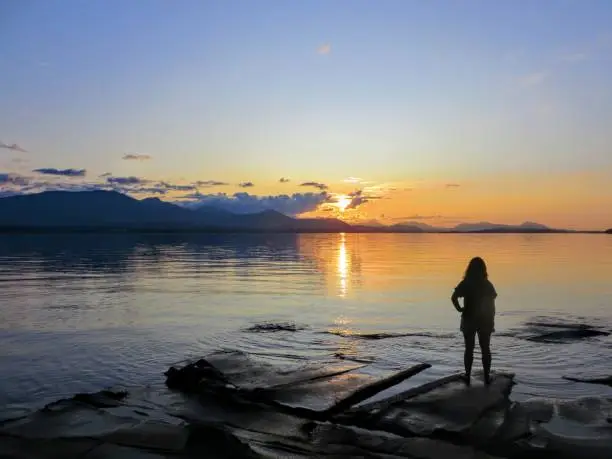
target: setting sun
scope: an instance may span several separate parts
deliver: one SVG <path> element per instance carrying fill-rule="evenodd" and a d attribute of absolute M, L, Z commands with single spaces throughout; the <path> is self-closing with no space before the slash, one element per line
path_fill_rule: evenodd
<path fill-rule="evenodd" d="M 336 205 L 337 207 L 340 212 L 344 212 L 350 204 L 351 203 L 351 199 L 349 196 L 343 195 L 338 198 Z"/>

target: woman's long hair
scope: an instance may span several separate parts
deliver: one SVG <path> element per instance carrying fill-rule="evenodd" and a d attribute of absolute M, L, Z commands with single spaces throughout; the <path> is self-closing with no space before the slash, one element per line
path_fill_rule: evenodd
<path fill-rule="evenodd" d="M 464 276 L 464 280 L 472 282 L 480 282 L 488 279 L 487 267 L 484 261 L 481 257 L 473 257 L 470 261 L 467 267 Z"/>

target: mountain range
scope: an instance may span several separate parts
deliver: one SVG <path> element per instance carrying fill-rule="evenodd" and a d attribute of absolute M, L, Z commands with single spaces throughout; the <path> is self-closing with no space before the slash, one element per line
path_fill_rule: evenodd
<path fill-rule="evenodd" d="M 80 229 L 147 230 L 190 231 L 258 231 L 291 232 L 404 232 L 416 233 L 431 232 L 565 232 L 565 230 L 554 230 L 538 223 L 526 222 L 518 226 L 487 223 L 462 223 L 452 228 L 440 228 L 417 222 L 400 223 L 388 226 L 376 222 L 354 225 L 332 218 L 294 218 L 273 210 L 247 214 L 236 214 L 220 208 L 211 206 L 187 207 L 153 198 L 139 200 L 118 192 L 96 190 L 75 192 L 65 191 L 51 191 L 0 198 L 0 228 L 4 231 L 19 231 L 24 229 L 45 230 Z"/>
<path fill-rule="evenodd" d="M 0 227 L 9 228 L 102 228 L 151 230 L 155 229 L 174 230 L 195 230 L 200 229 L 221 230 L 328 231 L 341 232 L 351 227 L 338 219 L 296 219 L 272 210 L 249 214 L 235 214 L 219 208 L 206 206 L 193 209 L 163 201 L 157 198 L 135 199 L 124 194 L 113 191 L 96 190 L 75 192 L 63 191 L 49 191 L 41 193 L 12 196 L 0 199 Z"/>
<path fill-rule="evenodd" d="M 552 231 L 552 229 L 542 224 L 531 222 L 525 222 L 518 225 L 499 224 L 488 222 L 466 223 L 461 223 L 449 228 L 445 227 L 438 227 L 420 222 L 413 221 L 394 224 L 390 227 L 399 230 L 414 228 L 418 228 L 426 232 L 502 232 L 506 231 L 511 232 L 533 232 L 544 231 L 542 232 Z"/>

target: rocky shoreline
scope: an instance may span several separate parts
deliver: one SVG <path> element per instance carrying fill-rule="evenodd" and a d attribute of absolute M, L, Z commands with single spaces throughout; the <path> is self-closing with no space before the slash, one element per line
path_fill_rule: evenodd
<path fill-rule="evenodd" d="M 221 351 L 170 368 L 166 373 L 166 387 L 146 387 L 127 390 L 107 390 L 92 394 L 77 394 L 73 398 L 58 401 L 26 416 L 0 423 L 0 459 L 107 458 L 270 458 L 274 457 L 369 458 L 539 458 L 612 458 L 612 399 L 584 398 L 569 402 L 540 399 L 519 403 L 509 399 L 514 382 L 511 374 L 496 373 L 490 387 L 477 379 L 468 388 L 457 374 L 404 390 L 397 390 L 397 385 L 431 366 L 423 364 L 383 376 L 371 376 L 366 365 L 332 361 L 327 364 L 287 367 L 236 351 Z"/>

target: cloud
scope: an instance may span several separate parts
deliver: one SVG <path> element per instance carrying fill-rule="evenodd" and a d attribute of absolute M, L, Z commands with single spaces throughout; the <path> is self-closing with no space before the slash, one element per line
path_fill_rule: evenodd
<path fill-rule="evenodd" d="M 109 190 L 109 186 L 105 184 L 95 183 L 71 183 L 63 182 L 65 183 L 35 182 L 28 187 L 22 188 L 21 192 L 33 192 L 56 191 L 71 191 L 75 192 L 80 191 Z"/>
<path fill-rule="evenodd" d="M 21 176 L 17 174 L 7 173 L 0 173 L 0 185 L 8 185 L 25 186 L 29 184 L 29 179 L 25 177 Z"/>
<path fill-rule="evenodd" d="M 450 189 L 451 188 L 459 188 L 461 185 L 457 183 L 447 183 L 445 186 L 445 187 Z"/>
<path fill-rule="evenodd" d="M 361 205 L 367 202 L 368 202 L 368 198 L 364 197 L 363 190 L 358 190 L 347 195 L 351 197 L 351 202 L 347 205 L 345 209 L 349 210 L 351 209 L 355 209 Z"/>
<path fill-rule="evenodd" d="M 321 55 L 327 55 L 331 53 L 332 49 L 331 44 L 329 43 L 324 43 L 326 44 L 321 44 L 317 49 L 317 53 Z"/>
<path fill-rule="evenodd" d="M 152 159 L 153 158 L 149 155 L 145 154 L 123 154 L 125 155 L 121 158 L 124 160 L 130 160 L 143 161 Z"/>
<path fill-rule="evenodd" d="M 0 173 L 0 194 L 6 195 L 7 191 L 13 194 L 23 194 L 50 191 L 82 191 L 103 190 L 114 191 L 131 195 L 166 195 L 170 190 L 185 191 L 192 191 L 196 189 L 194 185 L 175 185 L 162 182 L 151 185 L 152 181 L 135 177 L 107 177 L 105 181 L 77 182 L 66 180 L 61 181 L 51 180 L 43 180 L 26 177 L 11 173 Z M 60 171 L 60 175 L 69 179 L 74 176 L 69 173 L 65 175 L 64 171 Z M 46 175 L 59 175 L 54 173 Z"/>
<path fill-rule="evenodd" d="M 101 178 L 108 177 L 112 176 L 112 173 L 108 172 L 104 173 L 98 176 Z"/>
<path fill-rule="evenodd" d="M 130 176 L 128 177 L 108 177 L 106 181 L 110 184 L 123 185 L 134 185 L 145 184 L 149 182 L 148 180 L 139 178 L 134 176 Z"/>
<path fill-rule="evenodd" d="M 156 194 L 165 195 L 168 191 L 166 188 L 158 186 L 159 187 L 135 187 L 125 188 L 123 191 L 127 193 L 142 194 Z"/>
<path fill-rule="evenodd" d="M 542 84 L 548 77 L 548 73 L 542 71 L 540 72 L 536 72 L 522 76 L 518 80 L 520 85 L 525 88 L 532 87 Z"/>
<path fill-rule="evenodd" d="M 15 143 L 11 144 L 7 144 L 3 142 L 0 141 L 0 148 L 3 148 L 18 152 L 27 152 L 27 150 L 26 150 L 17 144 Z"/>
<path fill-rule="evenodd" d="M 40 174 L 49 175 L 54 175 L 70 177 L 83 177 L 87 174 L 85 169 L 73 169 L 71 168 L 67 169 L 45 168 L 40 168 L 32 171 Z"/>
<path fill-rule="evenodd" d="M 219 181 L 213 180 L 208 180 L 204 181 L 199 181 L 195 182 L 195 185 L 199 187 L 208 187 L 221 186 L 225 186 L 230 185 L 226 182 Z"/>
<path fill-rule="evenodd" d="M 164 182 L 160 182 L 158 186 L 165 190 L 184 191 L 196 191 L 198 188 L 194 185 L 181 185 L 171 184 Z"/>
<path fill-rule="evenodd" d="M 279 180 L 280 183 L 286 183 L 290 182 L 290 179 L 289 178 L 281 177 Z"/>
<path fill-rule="evenodd" d="M 253 184 L 255 183 L 248 181 L 250 182 L 241 182 L 238 186 L 242 188 L 248 188 L 256 186 Z"/>
<path fill-rule="evenodd" d="M 307 187 L 313 187 L 317 188 L 321 190 L 327 190 L 328 188 L 328 186 L 322 183 L 311 181 L 309 182 L 305 182 L 300 184 L 300 186 Z"/>
<path fill-rule="evenodd" d="M 281 195 L 259 196 L 243 192 L 230 195 L 224 193 L 210 194 L 194 193 L 183 196 L 183 198 L 192 201 L 187 205 L 195 207 L 206 206 L 211 206 L 223 209 L 235 213 L 251 213 L 260 212 L 266 210 L 275 210 L 286 215 L 294 216 L 317 209 L 322 204 L 328 202 L 330 198 L 329 194 L 325 192 L 317 193 L 310 192 L 306 193 L 295 193 L 291 195 Z"/>
<path fill-rule="evenodd" d="M 347 178 L 343 180 L 343 182 L 348 183 L 356 184 L 357 183 L 361 183 L 362 181 L 362 179 L 361 178 L 353 177 L 347 177 Z"/>

